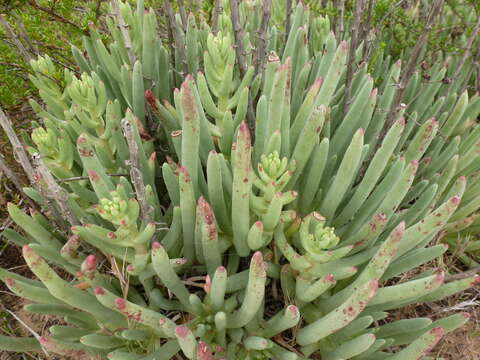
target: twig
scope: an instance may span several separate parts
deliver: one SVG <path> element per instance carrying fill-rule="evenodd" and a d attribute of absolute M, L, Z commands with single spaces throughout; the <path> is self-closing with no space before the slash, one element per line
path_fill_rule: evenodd
<path fill-rule="evenodd" d="M 77 176 L 75 177 L 63 178 L 58 180 L 59 183 L 69 182 L 76 181 L 87 180 L 90 178 L 87 176 Z M 117 177 L 121 176 L 123 177 L 127 177 L 131 175 L 129 174 L 107 174 L 107 176 Z"/>
<path fill-rule="evenodd" d="M 264 61 L 266 57 L 266 50 L 267 42 L 266 35 L 271 14 L 271 0 L 263 0 L 262 17 L 260 27 L 258 31 L 258 43 L 256 51 L 253 59 L 253 63 L 255 67 L 255 75 L 263 72 Z"/>
<path fill-rule="evenodd" d="M 33 58 L 29 51 L 25 48 L 24 44 L 19 40 L 21 36 L 17 35 L 3 14 L 0 14 L 0 22 L 2 25 L 4 29 L 7 36 L 19 51 L 26 63 L 30 63 L 30 62 Z"/>
<path fill-rule="evenodd" d="M 286 3 L 286 11 L 285 30 L 285 43 L 287 43 L 287 41 L 290 31 L 291 23 L 292 7 L 292 0 L 287 0 Z"/>
<path fill-rule="evenodd" d="M 244 30 L 240 22 L 239 4 L 238 0 L 230 0 L 231 20 L 232 22 L 235 41 L 235 48 L 236 56 L 240 72 L 240 77 L 243 78 L 247 70 L 247 65 L 246 61 L 245 52 L 242 41 L 245 37 Z M 253 101 L 250 95 L 249 100 L 247 112 L 247 120 L 252 136 L 254 133 L 255 116 L 253 109 Z"/>
<path fill-rule="evenodd" d="M 178 0 L 178 4 L 180 16 L 182 24 L 184 30 L 186 30 L 188 26 L 187 14 L 186 13 L 184 2 L 183 0 Z"/>
<path fill-rule="evenodd" d="M 455 4 L 452 3 L 452 1 L 448 1 L 448 0 L 446 2 L 447 4 L 455 15 L 460 18 L 462 23 L 465 23 L 466 21 L 465 17 L 456 10 Z"/>
<path fill-rule="evenodd" d="M 397 3 L 390 7 L 389 11 L 386 13 L 378 23 L 380 25 L 378 25 L 371 30 L 373 30 L 374 38 L 370 43 L 365 45 L 366 50 L 365 50 L 363 58 L 363 61 L 368 62 L 368 59 L 371 53 L 372 48 L 373 48 L 377 47 L 372 45 L 375 43 L 378 43 L 379 39 L 374 37 L 379 33 L 381 33 L 385 26 L 385 22 L 393 13 L 398 7 L 402 5 L 402 3 L 406 1 L 407 0 L 399 0 Z"/>
<path fill-rule="evenodd" d="M 1 107 L 0 108 L 0 124 L 4 130 L 13 148 L 14 157 L 20 164 L 24 170 L 31 184 L 36 184 L 36 179 L 35 172 L 31 164 L 28 156 L 24 148 L 16 134 L 12 126 L 10 119 L 6 116 Z"/>
<path fill-rule="evenodd" d="M 75 226 L 80 225 L 80 221 L 78 219 L 75 215 L 69 203 L 69 196 L 65 189 L 58 185 L 56 181 L 50 171 L 46 166 L 43 161 L 40 154 L 37 153 L 32 156 L 33 162 L 38 174 L 44 182 L 46 186 L 47 190 L 46 195 L 48 196 L 57 203 L 61 211 L 63 216 L 67 219 L 71 226 Z"/>
<path fill-rule="evenodd" d="M 28 69 L 24 66 L 20 64 L 7 62 L 0 61 L 0 66 L 4 66 L 11 67 L 17 69 L 19 69 L 16 71 L 15 75 L 22 78 L 25 81 L 29 81 L 28 72 L 29 74 L 29 69 Z M 23 72 L 17 71 L 19 70 L 20 70 Z"/>
<path fill-rule="evenodd" d="M 212 31 L 215 36 L 218 31 L 218 22 L 219 18 L 223 11 L 222 0 L 214 0 L 214 7 L 212 17 Z"/>
<path fill-rule="evenodd" d="M 113 12 L 113 16 L 117 19 L 118 24 L 123 38 L 125 47 L 127 50 L 131 65 L 135 64 L 136 57 L 133 51 L 133 48 L 128 29 L 128 25 L 126 24 L 124 19 L 121 13 L 119 5 L 118 0 L 111 0 L 111 4 Z"/>
<path fill-rule="evenodd" d="M 114 256 L 109 254 L 105 254 L 105 255 L 109 261 L 111 266 L 110 267 L 111 271 L 110 272 L 119 280 L 122 291 L 123 298 L 127 298 L 129 288 L 128 283 L 129 285 L 129 279 L 128 274 L 125 270 L 124 265 L 122 265 L 122 269 L 121 271 Z M 125 257 L 123 263 L 124 264 L 126 264 Z M 124 275 L 127 274 L 127 276 Z M 125 254 L 126 256 L 126 251 Z"/>
<path fill-rule="evenodd" d="M 34 0 L 29 0 L 29 4 L 36 9 L 46 13 L 58 21 L 72 26 L 86 34 L 87 32 L 84 30 L 78 25 L 71 21 L 56 13 L 51 9 L 40 5 Z"/>
<path fill-rule="evenodd" d="M 97 3 L 95 9 L 95 19 L 99 19 L 100 15 L 100 11 L 102 3 L 105 0 L 97 0 Z"/>
<path fill-rule="evenodd" d="M 168 16 L 167 17 L 166 1 L 164 1 L 162 6 L 157 9 L 155 8 L 154 10 L 160 18 L 166 19 L 166 21 L 162 22 L 159 24 L 160 26 L 164 25 L 166 29 L 168 40 L 169 51 L 170 59 L 170 63 L 174 69 L 175 64 L 175 56 L 174 51 L 175 53 L 174 39 Z"/>
<path fill-rule="evenodd" d="M 243 44 L 242 42 L 245 37 L 243 28 L 240 21 L 239 4 L 239 0 L 230 0 L 231 14 L 231 20 L 232 22 L 235 41 L 235 46 L 236 56 L 240 72 L 240 76 L 243 78 L 247 70 L 247 65 L 245 55 L 245 51 L 243 48 Z"/>
<path fill-rule="evenodd" d="M 57 64 L 64 68 L 67 68 L 78 75 L 80 75 L 79 71 L 73 67 L 72 68 L 71 64 L 65 63 L 59 60 L 52 56 L 50 57 L 52 61 L 53 62 Z M 58 80 L 53 77 L 48 77 L 52 80 L 58 84 L 61 84 L 61 81 Z M 69 61 L 69 60 L 65 58 L 62 54 L 59 55 L 67 61 Z M 42 76 L 46 76 L 48 75 L 42 74 Z"/>
<path fill-rule="evenodd" d="M 174 41 L 174 47 L 179 58 L 178 61 L 181 65 L 182 63 L 183 72 L 182 76 L 186 76 L 188 69 L 185 51 L 185 45 L 180 34 L 180 30 L 176 24 L 175 18 L 171 4 L 169 0 L 165 0 L 164 3 L 167 18 L 171 31 Z M 173 50 L 172 54 L 176 52 Z"/>
<path fill-rule="evenodd" d="M 0 154 L 0 172 L 2 172 L 13 184 L 17 189 L 22 196 L 26 196 L 25 195 L 23 191 L 24 184 L 19 175 L 15 173 L 12 169 L 11 170 L 5 161 L 5 160 L 2 154 Z"/>
<path fill-rule="evenodd" d="M 345 0 L 338 0 L 339 3 L 337 7 L 339 10 L 339 16 L 338 14 L 337 19 L 336 30 L 337 38 L 339 41 L 343 39 L 344 31 L 344 20 L 345 4 Z"/>
<path fill-rule="evenodd" d="M 480 271 L 480 266 L 478 266 L 471 269 L 460 273 L 449 275 L 445 277 L 445 282 L 449 282 L 463 279 L 477 275 Z"/>
<path fill-rule="evenodd" d="M 473 74 L 474 74 L 475 69 L 474 66 L 471 66 L 469 69 L 469 71 L 465 79 L 461 88 L 460 88 L 461 90 L 457 93 L 462 94 L 468 89 L 470 80 L 471 79 Z"/>
<path fill-rule="evenodd" d="M 59 52 L 66 52 L 68 51 L 66 48 L 58 46 L 52 44 L 48 44 L 38 40 L 35 40 L 35 43 L 37 47 L 40 46 L 47 49 L 51 50 L 55 50 Z"/>
<path fill-rule="evenodd" d="M 351 30 L 352 35 L 351 37 L 348 58 L 346 78 L 345 95 L 344 99 L 343 114 L 345 115 L 349 108 L 351 100 L 351 91 L 354 68 L 356 64 L 355 59 L 355 54 L 357 46 L 358 37 L 361 25 L 361 15 L 364 7 L 363 0 L 356 0 L 355 16 L 353 26 Z"/>
<path fill-rule="evenodd" d="M 26 29 L 21 17 L 18 15 L 16 11 L 12 11 L 12 13 L 11 13 L 15 19 L 15 21 L 19 31 L 19 35 L 27 46 L 32 54 L 38 56 L 39 54 L 38 48 L 34 46 L 29 37 Z"/>
<path fill-rule="evenodd" d="M 475 91 L 480 93 L 480 44 L 477 48 L 475 57 L 474 58 L 473 65 L 475 68 L 475 73 L 476 71 L 475 78 L 475 82 L 474 86 Z"/>
<path fill-rule="evenodd" d="M 1 107 L 0 108 L 0 124 L 4 130 L 12 146 L 14 158 L 22 167 L 27 176 L 29 181 L 33 187 L 37 189 L 45 202 L 46 208 L 50 211 L 54 221 L 60 226 L 63 222 L 58 212 L 47 196 L 38 182 L 39 178 L 35 171 L 25 150 L 14 130 L 10 119 L 6 116 Z"/>
<path fill-rule="evenodd" d="M 130 157 L 129 166 L 130 164 L 130 175 L 135 189 L 137 201 L 139 202 L 142 221 L 146 224 L 152 221 L 151 217 L 152 207 L 147 203 L 146 196 L 145 186 L 139 160 L 139 148 L 134 136 L 130 122 L 126 119 L 123 119 L 121 125 L 128 144 Z"/>
<path fill-rule="evenodd" d="M 47 357 L 47 358 L 51 356 L 50 355 L 42 344 L 40 340 L 41 340 L 41 336 L 29 326 L 19 317 L 13 312 L 7 309 L 5 309 L 3 310 L 7 312 L 13 317 L 23 326 L 35 337 L 40 344 L 42 351 Z"/>
<path fill-rule="evenodd" d="M 385 24 L 386 19 L 388 19 L 397 8 L 403 4 L 406 0 L 399 0 L 395 5 L 391 6 L 389 10 L 382 18 L 379 22 L 382 26 L 380 29 L 380 31 L 383 27 L 384 22 Z"/>
<path fill-rule="evenodd" d="M 362 58 L 364 62 L 365 61 L 367 60 L 368 52 L 367 53 L 368 48 L 367 46 L 368 34 L 370 33 L 370 29 L 372 18 L 373 6 L 374 0 L 368 0 L 367 13 L 365 21 L 362 21 L 362 24 L 360 34 L 360 42 L 363 42 L 363 54 Z"/>
<path fill-rule="evenodd" d="M 202 1 L 203 0 L 190 0 L 189 3 L 190 4 L 186 7 L 188 8 L 190 12 L 195 14 L 198 10 L 201 5 Z"/>
<path fill-rule="evenodd" d="M 480 31 L 480 16 L 479 16 L 476 24 L 468 40 L 462 57 L 459 63 L 451 80 L 452 80 L 448 88 L 447 93 L 450 93 L 450 91 L 455 81 L 461 73 L 464 65 L 468 57 L 470 56 L 473 43 Z"/>
<path fill-rule="evenodd" d="M 409 61 L 405 69 L 403 72 L 393 101 L 384 127 L 382 130 L 380 138 L 382 138 L 393 123 L 397 114 L 399 106 L 407 85 L 416 68 L 420 54 L 427 41 L 436 19 L 443 7 L 444 0 L 435 0 L 431 7 L 425 27 L 417 41 L 409 57 Z"/>

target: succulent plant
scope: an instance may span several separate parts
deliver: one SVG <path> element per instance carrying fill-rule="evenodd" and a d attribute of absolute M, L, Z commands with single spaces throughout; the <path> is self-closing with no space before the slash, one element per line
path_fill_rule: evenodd
<path fill-rule="evenodd" d="M 0 337 L 0 349 L 20 351 L 43 350 L 69 358 L 87 354 L 93 359 L 173 359 L 178 353 L 188 359 L 377 359 L 406 360 L 423 358 L 444 334 L 462 325 L 469 317 L 464 313 L 433 321 L 425 317 L 388 321 L 389 311 L 412 303 L 436 301 L 477 284 L 477 276 L 445 283 L 443 270 L 418 272 L 419 266 L 442 255 L 448 248 L 435 240 L 478 208 L 469 204 L 476 185 L 466 188 L 467 179 L 477 171 L 475 157 L 466 165 L 471 146 L 477 142 L 477 126 L 470 120 L 479 104 L 452 93 L 447 107 L 436 95 L 441 85 L 412 81 L 405 94 L 410 113 L 402 106 L 391 123 L 387 117 L 402 64 L 382 61 L 382 80 L 368 75 L 364 65 L 353 74 L 351 102 L 344 113 L 347 41 L 337 42 L 326 18 L 311 19 L 307 8 L 297 4 L 286 41 L 279 34 L 281 28 L 269 25 L 265 34 L 255 35 L 261 26 L 261 1 L 241 2 L 239 24 L 227 1 L 215 32 L 191 15 L 184 27 L 179 15 L 170 22 L 177 39 L 174 55 L 155 37 L 157 22 L 152 10 L 145 12 L 141 0 L 134 12 L 127 3 L 111 8 L 116 17 L 108 23 L 113 41 L 106 47 L 95 30 L 85 42 L 88 58 L 76 49 L 72 50 L 83 73 L 79 79 L 66 70 L 64 89 L 48 80 L 48 58 L 34 62 L 34 80 L 46 105 L 32 104 L 44 123 L 33 132 L 30 151 L 40 156 L 67 194 L 66 199 L 53 196 L 55 206 L 68 208 L 74 216 L 70 232 L 63 232 L 39 212 L 28 215 L 11 203 L 8 212 L 23 234 L 7 228 L 2 235 L 23 248 L 24 258 L 38 281 L 1 269 L 0 277 L 15 294 L 30 301 L 25 310 L 64 319 L 39 338 Z M 34 188 L 25 190 L 39 205 L 48 206 Z M 265 40 L 262 67 L 252 50 L 260 48 Z M 241 43 L 234 39 L 240 25 L 245 33 Z M 403 282 L 399 275 L 416 270 L 416 274 Z M 280 4 L 273 2 L 273 14 L 278 17 Z M 240 61 L 238 47 L 249 50 Z M 419 104 L 414 98 L 431 95 Z"/>

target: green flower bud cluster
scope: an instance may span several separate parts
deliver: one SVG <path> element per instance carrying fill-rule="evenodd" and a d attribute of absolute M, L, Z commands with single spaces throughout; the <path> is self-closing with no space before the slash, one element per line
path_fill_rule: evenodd
<path fill-rule="evenodd" d="M 99 215 L 104 219 L 122 228 L 128 228 L 136 224 L 139 213 L 139 207 L 138 202 L 134 199 L 129 199 L 127 194 L 123 186 L 119 185 L 116 190 L 111 192 L 109 198 L 104 198 L 100 199 L 99 204 L 96 209 Z"/>
<path fill-rule="evenodd" d="M 260 163 L 258 165 L 258 172 L 262 179 L 266 183 L 275 181 L 283 175 L 287 169 L 288 163 L 288 159 L 285 157 L 281 159 L 279 157 L 278 151 L 274 151 L 268 155 L 262 155 L 260 159 Z"/>
<path fill-rule="evenodd" d="M 219 99 L 219 111 L 227 111 L 228 101 L 231 89 L 231 84 L 233 80 L 233 73 L 235 58 L 235 52 L 232 45 L 232 38 L 230 34 L 223 36 L 220 31 L 216 36 L 209 34 L 207 38 L 207 50 L 204 54 L 205 71 L 205 75 L 211 91 L 213 95 Z"/>
<path fill-rule="evenodd" d="M 96 129 L 102 133 L 104 125 L 102 116 L 106 110 L 107 102 L 107 95 L 105 85 L 94 72 L 91 76 L 83 72 L 80 79 L 73 76 L 71 81 L 66 88 L 66 91 L 72 100 L 74 112 L 85 128 L 89 128 Z"/>
<path fill-rule="evenodd" d="M 23 256 L 36 280 L 0 268 L 0 278 L 13 293 L 28 300 L 27 312 L 55 315 L 65 322 L 50 327 L 40 339 L 0 336 L 0 349 L 20 351 L 45 351 L 63 357 L 122 360 L 176 359 L 209 360 L 219 359 L 344 360 L 378 359 L 407 360 L 422 358 L 444 335 L 467 322 L 468 315 L 456 314 L 433 321 L 427 318 L 392 320 L 388 311 L 413 304 L 436 301 L 478 284 L 478 276 L 447 282 L 441 270 L 421 272 L 417 277 L 402 276 L 445 254 L 447 247 L 431 240 L 478 228 L 480 127 L 474 120 L 480 112 L 479 96 L 449 92 L 440 79 L 452 69 L 435 65 L 430 71 L 431 81 L 424 83 L 416 72 L 401 98 L 405 105 L 390 125 L 386 112 L 395 97 L 402 63 L 391 63 L 389 56 L 378 55 L 374 63 L 354 69 L 349 109 L 344 113 L 348 45 L 329 32 L 328 18 L 313 18 L 302 2 L 295 6 L 287 36 L 281 36 L 287 12 L 284 1 L 272 1 L 272 20 L 261 34 L 262 0 L 241 3 L 239 13 L 244 32 L 245 74 L 241 75 L 228 0 L 213 30 L 205 20 L 179 15 L 169 19 L 175 43 L 171 49 L 161 43 L 154 10 L 145 11 L 142 0 L 134 10 L 129 3 L 112 2 L 112 16 L 106 23 L 112 40 L 105 44 L 94 26 L 83 44 L 88 56 L 74 47 L 73 54 L 83 74 L 78 78 L 65 71 L 65 87 L 49 80 L 44 71 L 53 72 L 48 60 L 38 60 L 32 78 L 46 106 L 32 103 L 45 125 L 33 131 L 32 140 L 54 176 L 68 196 L 48 203 L 33 189 L 26 190 L 36 202 L 56 210 L 68 208 L 75 217 L 70 230 L 60 230 L 38 211 L 28 215 L 17 205 L 9 204 L 7 212 L 23 233 L 7 228 L 2 234 L 10 241 L 23 247 Z M 264 45 L 263 63 L 256 60 L 255 51 Z M 357 48 L 358 64 L 363 52 Z"/>
<path fill-rule="evenodd" d="M 319 52 L 323 50 L 323 47 L 328 37 L 330 30 L 330 20 L 328 16 L 320 17 L 322 16 L 312 19 L 311 25 L 312 43 L 318 48 L 315 48 L 315 52 Z"/>
<path fill-rule="evenodd" d="M 306 228 L 310 225 L 308 220 L 304 220 L 300 228 L 300 235 L 301 243 L 306 253 L 309 256 L 313 258 L 320 255 L 326 251 L 337 246 L 340 240 L 334 231 L 333 227 L 324 227 L 325 219 L 317 214 L 313 214 L 313 220 L 319 223 L 314 226 L 314 230 L 313 234 L 308 234 L 308 229 Z"/>
<path fill-rule="evenodd" d="M 54 77 L 56 73 L 56 69 L 51 58 L 48 55 L 44 55 L 46 56 L 40 57 L 36 60 L 32 60 L 30 64 L 33 70 L 46 76 Z"/>
<path fill-rule="evenodd" d="M 58 139 L 56 135 L 52 130 L 43 128 L 44 127 L 38 127 L 33 130 L 31 137 L 33 142 L 34 142 L 38 149 L 42 154 L 52 158 L 58 157 L 59 148 L 58 150 Z"/>

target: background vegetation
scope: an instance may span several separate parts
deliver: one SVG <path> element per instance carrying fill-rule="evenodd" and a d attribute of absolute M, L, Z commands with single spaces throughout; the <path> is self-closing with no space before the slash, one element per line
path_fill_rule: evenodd
<path fill-rule="evenodd" d="M 104 27 L 104 16 L 107 9 L 107 0 L 88 0 L 79 2 L 74 0 L 1 0 L 0 5 L 0 13 L 3 20 L 0 29 L 0 84 L 7 84 L 0 88 L 0 104 L 8 110 L 13 111 L 21 106 L 29 96 L 36 96 L 28 79 L 30 68 L 26 60 L 5 29 L 5 21 L 9 24 L 16 35 L 20 37 L 30 55 L 48 54 L 56 62 L 66 66 L 71 62 L 70 45 L 80 45 L 82 35 L 88 33 L 88 24 L 93 24 L 101 29 Z M 424 20 L 431 0 L 371 0 L 367 7 L 368 11 L 364 16 L 368 17 L 372 28 L 383 31 L 383 39 L 379 47 L 396 58 L 400 58 L 403 53 L 414 46 L 425 25 Z M 477 18 L 480 13 L 480 2 L 476 0 L 447 0 L 441 21 L 437 23 L 428 40 L 428 45 L 425 57 L 440 50 L 447 53 L 460 53 L 464 52 L 462 38 L 467 38 L 475 28 Z M 353 17 L 355 0 L 350 0 L 305 0 L 312 12 L 329 16 L 337 25 L 342 14 L 346 24 Z M 213 0 L 201 1 L 193 0 L 197 8 L 201 8 L 203 16 L 210 17 L 213 6 Z M 151 5 L 161 13 L 161 7 L 156 1 L 146 1 L 146 6 Z M 477 61 L 480 54 L 475 54 Z"/>
<path fill-rule="evenodd" d="M 18 130 L 29 127 L 29 123 L 34 117 L 28 106 L 28 98 L 37 96 L 28 78 L 31 70 L 28 63 L 29 59 L 46 53 L 57 63 L 65 67 L 71 67 L 70 45 L 80 45 L 82 35 L 87 34 L 91 23 L 102 31 L 108 1 L 40 0 L 28 0 L 26 1 L 0 1 L 0 105 L 14 120 Z M 376 0 L 368 2 L 367 12 L 363 16 L 367 17 L 370 27 L 383 33 L 377 49 L 391 55 L 393 59 L 401 58 L 414 47 L 425 26 L 426 11 L 432 2 L 428 0 Z M 476 0 L 448 0 L 442 16 L 431 31 L 426 49 L 421 55 L 427 67 L 435 62 L 439 51 L 445 54 L 461 54 L 466 50 L 465 45 L 467 39 L 476 31 L 480 9 L 480 2 Z M 331 1 L 305 0 L 312 12 L 328 15 L 337 30 L 354 19 L 355 0 L 339 0 Z M 0 266 L 5 267 L 12 267 L 19 258 L 15 249 L 5 244 L 0 250 Z M 11 201 L 22 202 L 22 197 L 11 191 L 12 187 L 2 178 L 0 202 Z M 9 334 L 19 331 L 12 324 L 12 314 L 5 311 L 0 313 L 0 329 Z M 469 335 L 469 352 L 474 354 L 478 346 L 478 330 L 476 321 L 474 321 L 470 332 L 459 336 Z M 213 6 L 212 0 L 194 4 L 202 16 L 210 17 Z M 471 61 L 476 64 L 476 72 L 480 71 L 480 47 L 478 39 L 471 49 Z M 480 90 L 478 75 L 468 85 L 472 93 Z M 462 305 L 476 317 L 475 302 Z M 411 310 L 435 313 L 440 309 L 428 308 Z M 446 259 L 447 264 L 453 267 L 458 266 L 454 259 Z M 159 2 L 152 1 L 150 5 L 162 12 Z M 15 39 L 20 40 L 25 52 L 15 43 Z M 9 224 L 9 218 L 3 218 L 3 227 Z M 14 164 L 13 159 L 6 159 L 9 163 Z M 372 53 L 370 58 L 375 59 L 376 54 Z M 57 82 L 63 77 L 58 74 Z M 7 297 L 4 303 L 9 306 Z M 1 146 L 6 146 L 2 140 Z M 452 347 L 457 346 L 454 341 Z"/>

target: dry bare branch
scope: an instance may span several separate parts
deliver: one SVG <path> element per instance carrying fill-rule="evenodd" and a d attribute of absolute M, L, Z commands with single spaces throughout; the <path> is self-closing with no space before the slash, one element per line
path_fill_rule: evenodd
<path fill-rule="evenodd" d="M 292 0 L 287 0 L 286 3 L 286 12 L 285 31 L 285 43 L 286 43 L 290 32 L 291 24 L 291 18 L 293 9 L 292 8 Z"/>
<path fill-rule="evenodd" d="M 239 67 L 240 73 L 241 78 L 243 78 L 247 70 L 247 66 L 245 49 L 243 47 L 243 40 L 245 37 L 244 30 L 241 24 L 240 19 L 239 4 L 238 0 L 230 0 L 231 17 L 235 41 L 235 49 L 237 62 Z M 249 100 L 247 112 L 247 118 L 248 124 L 252 134 L 254 134 L 255 115 L 253 109 L 253 101 L 250 95 Z"/>
<path fill-rule="evenodd" d="M 32 55 L 20 40 L 21 36 L 15 33 L 15 32 L 12 27 L 3 14 L 0 14 L 0 22 L 2 25 L 5 31 L 5 33 L 8 38 L 15 46 L 27 64 L 28 63 L 33 59 Z"/>
<path fill-rule="evenodd" d="M 49 7 L 44 7 L 39 4 L 34 0 L 30 0 L 28 3 L 33 7 L 38 10 L 44 12 L 57 21 L 70 25 L 83 32 L 83 33 L 87 33 L 80 26 L 75 23 L 56 13 Z"/>
<path fill-rule="evenodd" d="M 345 93 L 343 110 L 343 114 L 347 114 L 350 104 L 351 100 L 352 80 L 356 65 L 355 56 L 359 34 L 361 26 L 361 17 L 363 10 L 364 4 L 364 0 L 357 0 L 356 5 L 353 25 L 351 31 L 351 37 L 349 50 L 348 57 L 346 78 Z"/>
<path fill-rule="evenodd" d="M 46 194 L 44 194 L 57 203 L 63 215 L 67 220 L 71 226 L 75 226 L 80 225 L 80 222 L 75 215 L 69 203 L 69 196 L 65 189 L 62 188 L 56 181 L 50 171 L 46 166 L 43 161 L 40 154 L 35 153 L 32 158 L 37 172 L 41 177 L 46 186 Z"/>
<path fill-rule="evenodd" d="M 134 53 L 132 44 L 128 29 L 128 25 L 126 24 L 124 19 L 121 13 L 119 4 L 117 0 L 111 0 L 111 4 L 113 12 L 113 16 L 117 19 L 124 43 L 125 47 L 127 50 L 130 61 L 132 65 L 136 62 L 136 57 Z"/>
<path fill-rule="evenodd" d="M 446 276 L 445 278 L 445 282 L 449 282 L 457 280 L 459 280 L 471 277 L 476 275 L 480 273 L 480 265 L 469 270 L 463 272 L 450 275 Z"/>
<path fill-rule="evenodd" d="M 139 153 L 139 148 L 134 136 L 131 123 L 127 119 L 123 119 L 121 124 L 129 149 L 130 159 L 129 163 L 130 167 L 130 174 L 135 190 L 137 200 L 140 206 L 142 221 L 146 224 L 152 222 L 151 215 L 153 210 L 146 200 L 146 192 L 142 172 L 140 168 Z"/>
<path fill-rule="evenodd" d="M 336 5 L 337 10 L 338 8 L 339 14 L 336 18 L 336 23 L 335 32 L 337 36 L 338 41 L 342 40 L 344 35 L 344 26 L 345 0 L 338 0 L 338 5 Z"/>
<path fill-rule="evenodd" d="M 180 13 L 181 20 L 184 31 L 187 29 L 188 23 L 187 16 L 185 8 L 185 5 L 183 0 L 178 0 L 179 13 Z"/>
<path fill-rule="evenodd" d="M 34 46 L 28 35 L 28 33 L 23 22 L 22 18 L 18 15 L 16 11 L 12 11 L 11 14 L 15 19 L 15 22 L 19 31 L 18 34 L 29 50 L 31 54 L 38 56 L 39 54 L 38 47 Z"/>
<path fill-rule="evenodd" d="M 171 4 L 169 0 L 164 0 L 164 7 L 166 14 L 167 19 L 171 33 L 173 38 L 174 48 L 177 51 L 172 51 L 172 54 L 178 54 L 179 59 L 178 60 L 182 66 L 183 70 L 182 77 L 186 75 L 188 71 L 188 69 L 185 51 L 185 45 L 181 35 L 179 27 L 176 24 L 175 18 Z"/>
<path fill-rule="evenodd" d="M 476 24 L 467 42 L 464 52 L 460 61 L 451 80 L 452 80 L 448 88 L 447 94 L 448 93 L 449 93 L 456 79 L 458 78 L 462 71 L 464 65 L 467 59 L 470 57 L 471 53 L 471 49 L 474 42 L 480 32 L 480 16 L 479 16 Z"/>
<path fill-rule="evenodd" d="M 435 0 L 430 9 L 425 26 L 413 49 L 409 55 L 409 60 L 400 78 L 399 85 L 387 117 L 387 120 L 380 136 L 382 139 L 387 130 L 394 123 L 399 107 L 400 103 L 408 83 L 415 71 L 421 53 L 428 40 L 429 35 L 432 30 L 438 16 L 441 12 L 444 4 L 444 0 Z"/>
<path fill-rule="evenodd" d="M 266 58 L 266 51 L 267 41 L 266 37 L 268 28 L 268 24 L 270 19 L 271 13 L 271 0 L 263 0 L 262 13 L 262 17 L 260 27 L 257 34 L 258 42 L 257 48 L 253 59 L 253 63 L 255 67 L 255 75 L 263 72 L 264 62 Z"/>
<path fill-rule="evenodd" d="M 240 72 L 240 76 L 243 78 L 247 70 L 247 66 L 245 54 L 245 50 L 243 47 L 243 40 L 245 37 L 244 31 L 240 21 L 239 4 L 239 0 L 230 0 L 231 14 L 231 20 L 232 22 L 235 41 L 235 46 L 236 56 Z"/>
<path fill-rule="evenodd" d="M 4 112 L 0 106 L 0 124 L 4 130 L 13 148 L 14 157 L 18 163 L 22 166 L 31 184 L 35 184 L 35 172 L 30 161 L 29 157 L 26 152 L 22 144 L 16 134 L 13 128 L 11 121 Z"/>
<path fill-rule="evenodd" d="M 23 197 L 25 195 L 23 191 L 24 183 L 21 179 L 19 175 L 14 172 L 8 165 L 5 160 L 2 154 L 0 154 L 0 172 L 1 172 L 9 179 Z"/>
<path fill-rule="evenodd" d="M 223 11 L 222 0 L 214 0 L 214 7 L 212 17 L 212 31 L 215 36 L 218 31 L 218 22 L 219 18 Z"/>

